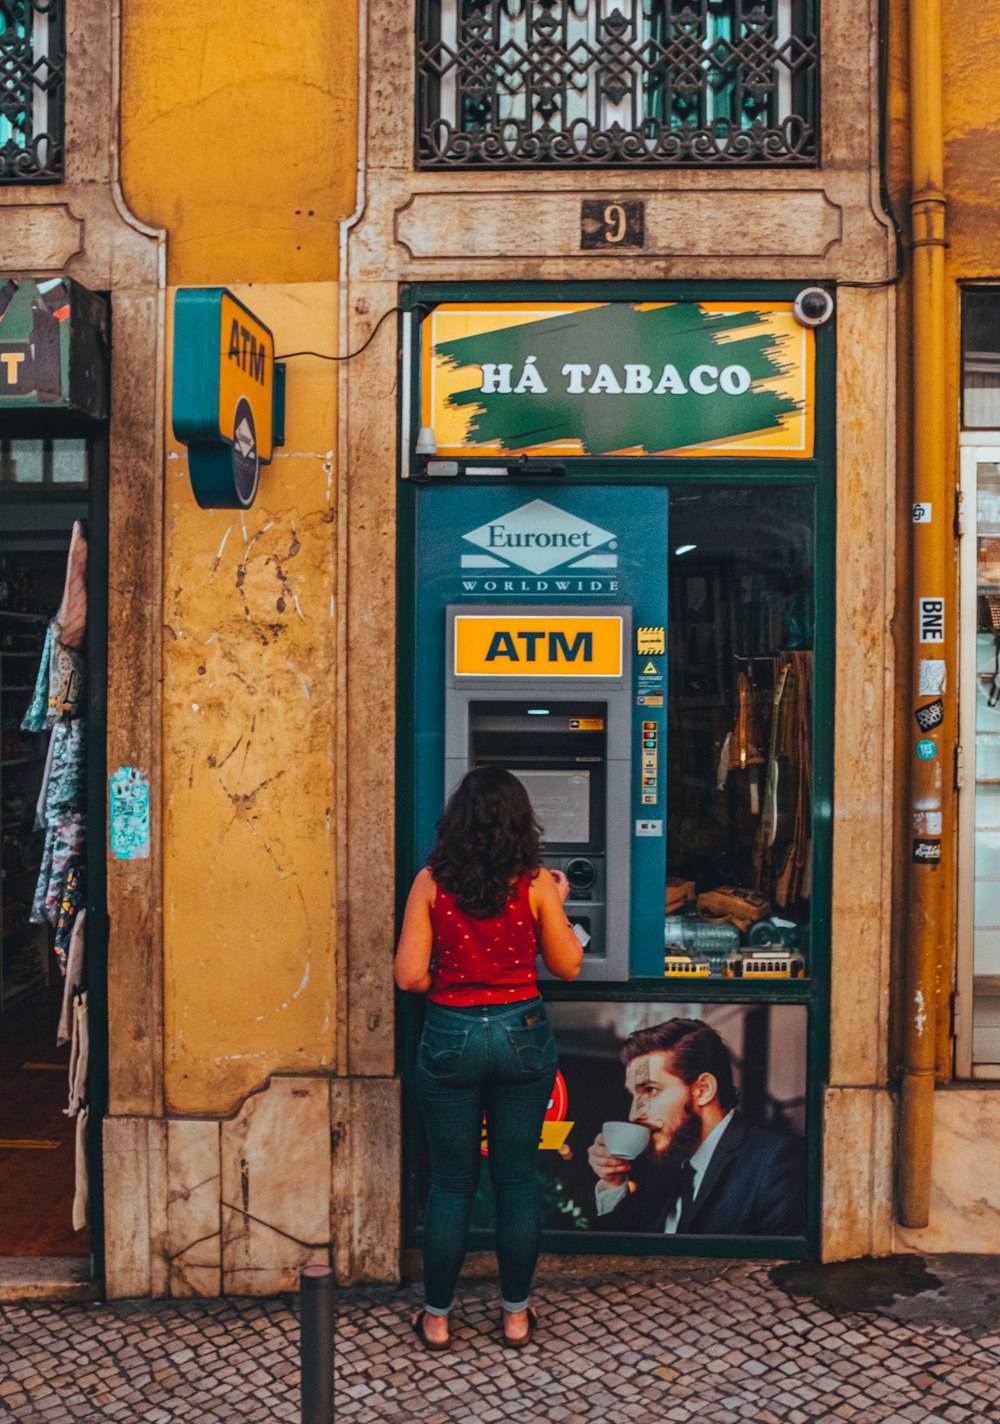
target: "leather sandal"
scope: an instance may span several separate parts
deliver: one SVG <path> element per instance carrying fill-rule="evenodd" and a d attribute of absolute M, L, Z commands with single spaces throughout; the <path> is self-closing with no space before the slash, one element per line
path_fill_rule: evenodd
<path fill-rule="evenodd" d="M 451 1348 L 450 1339 L 443 1342 L 433 1341 L 426 1336 L 424 1326 L 426 1311 L 422 1308 L 411 1322 L 412 1327 L 426 1350 L 433 1352 L 442 1352 Z"/>
<path fill-rule="evenodd" d="M 507 1333 L 504 1321 L 504 1312 L 501 1310 L 501 1330 L 504 1346 L 513 1349 L 522 1349 L 531 1344 L 534 1332 L 537 1326 L 537 1314 L 529 1305 L 527 1309 L 528 1325 L 526 1333 L 522 1336 L 512 1337 Z"/>

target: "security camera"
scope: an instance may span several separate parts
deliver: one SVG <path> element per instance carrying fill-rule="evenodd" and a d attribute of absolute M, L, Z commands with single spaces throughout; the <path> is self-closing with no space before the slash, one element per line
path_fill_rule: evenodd
<path fill-rule="evenodd" d="M 827 291 L 818 287 L 808 287 L 799 292 L 793 304 L 793 313 L 797 321 L 804 326 L 814 328 L 826 323 L 834 312 L 834 300 Z"/>

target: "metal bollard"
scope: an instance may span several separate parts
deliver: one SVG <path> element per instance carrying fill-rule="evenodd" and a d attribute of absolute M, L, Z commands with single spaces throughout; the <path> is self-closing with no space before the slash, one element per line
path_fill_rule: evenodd
<path fill-rule="evenodd" d="M 301 1380 L 301 1424 L 334 1424 L 334 1274 L 331 1267 L 311 1264 L 300 1272 L 300 1358 Z"/>

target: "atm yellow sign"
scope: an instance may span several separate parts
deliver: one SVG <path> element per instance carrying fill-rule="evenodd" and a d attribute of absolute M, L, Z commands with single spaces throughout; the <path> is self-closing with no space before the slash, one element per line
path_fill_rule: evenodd
<path fill-rule="evenodd" d="M 517 677 L 621 677 L 623 670 L 623 619 L 615 616 L 592 617 L 457 615 L 455 619 L 455 675 L 462 676 Z"/>
<path fill-rule="evenodd" d="M 251 406 L 260 461 L 265 464 L 271 460 L 273 452 L 272 414 L 273 410 L 274 340 L 270 330 L 225 290 L 222 295 L 220 314 L 221 354 L 218 417 L 220 431 L 227 439 L 238 427 L 238 412 L 241 400 Z"/>

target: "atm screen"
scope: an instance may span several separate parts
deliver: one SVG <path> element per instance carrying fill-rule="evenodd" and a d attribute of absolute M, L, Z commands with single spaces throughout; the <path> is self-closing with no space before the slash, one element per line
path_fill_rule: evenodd
<path fill-rule="evenodd" d="M 510 767 L 511 772 L 521 781 L 527 791 L 537 818 L 543 829 L 543 842 L 551 844 L 587 845 L 590 840 L 590 772 L 586 770 L 547 770 Z"/>

